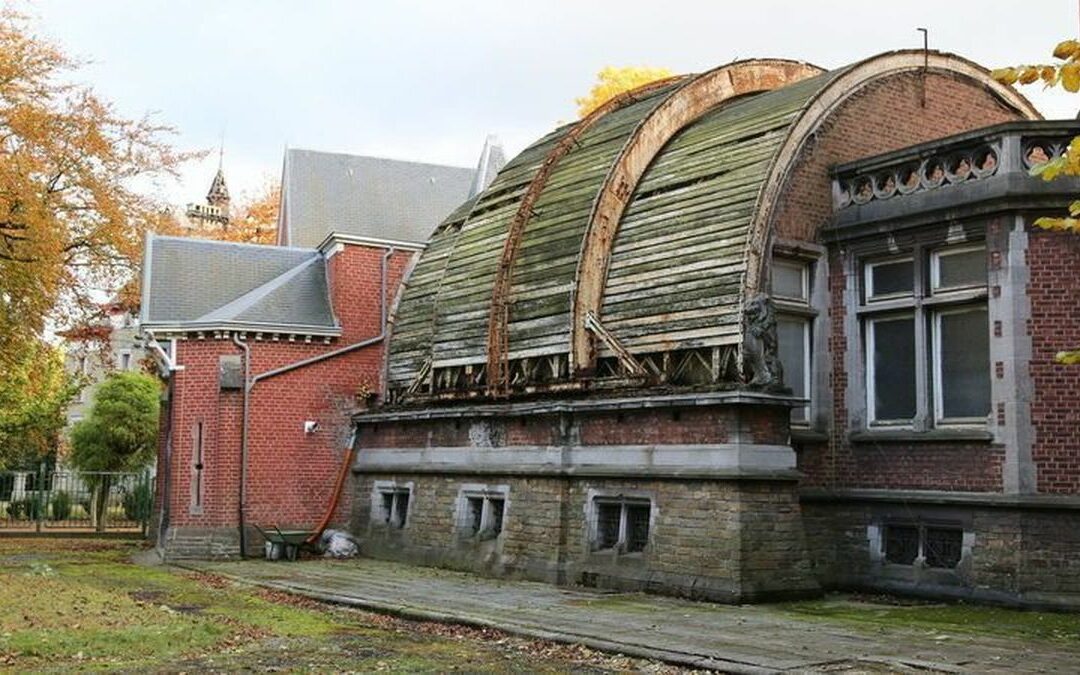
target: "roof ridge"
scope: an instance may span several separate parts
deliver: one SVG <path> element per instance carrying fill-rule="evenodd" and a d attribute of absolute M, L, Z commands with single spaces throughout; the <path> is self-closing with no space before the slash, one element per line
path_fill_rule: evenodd
<path fill-rule="evenodd" d="M 274 278 L 234 299 L 222 306 L 195 319 L 196 322 L 215 321 L 234 319 L 244 312 L 252 308 L 272 293 L 286 284 L 316 262 L 322 260 L 322 256 L 313 256 Z"/>
<path fill-rule="evenodd" d="M 281 246 L 270 244 L 263 244 L 247 242 L 239 242 L 178 235 L 167 235 L 154 233 L 153 238 L 156 240 L 165 240 L 191 242 L 227 247 L 257 248 L 272 251 L 293 251 L 309 253 L 314 255 L 318 255 L 318 250 L 314 248 L 294 246 Z"/>
<path fill-rule="evenodd" d="M 368 159 L 405 164 L 409 164 L 467 171 L 476 173 L 475 167 L 462 166 L 425 161 L 421 161 L 406 159 L 402 159 L 378 155 L 366 155 L 335 151 L 326 151 L 309 148 L 291 147 L 286 149 L 286 154 L 297 152 L 311 153 L 325 155 L 330 155 L 363 159 Z"/>

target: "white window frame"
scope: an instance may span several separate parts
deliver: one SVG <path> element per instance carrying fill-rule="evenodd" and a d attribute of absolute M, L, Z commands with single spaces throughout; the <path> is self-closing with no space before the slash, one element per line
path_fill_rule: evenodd
<path fill-rule="evenodd" d="M 916 409 L 912 419 L 878 419 L 876 412 L 876 376 L 873 356 L 875 352 L 875 333 L 874 324 L 881 322 L 886 322 L 907 319 L 911 319 L 914 331 L 918 331 L 918 321 L 914 308 L 907 312 L 896 312 L 869 317 L 865 321 L 865 348 L 866 392 L 867 418 L 870 425 L 879 426 L 902 427 L 908 428 L 912 426 L 912 420 L 918 413 L 918 395 L 916 391 Z"/>
<path fill-rule="evenodd" d="M 810 268 L 810 264 L 795 260 L 784 258 L 774 258 L 772 265 L 774 269 L 778 267 L 797 270 L 800 278 L 801 295 L 796 297 L 783 295 L 779 294 L 774 288 L 773 295 L 774 299 L 795 302 L 802 304 L 809 304 L 810 286 L 809 278 Z"/>
<path fill-rule="evenodd" d="M 817 317 L 817 313 L 811 304 L 811 276 L 813 267 L 818 261 L 786 257 L 774 255 L 771 265 L 773 269 L 780 267 L 799 270 L 803 297 L 796 298 L 773 294 L 777 312 L 777 319 L 789 319 L 801 321 L 803 328 L 803 351 L 805 394 L 808 403 L 792 411 L 791 423 L 803 429 L 811 426 L 815 411 L 814 383 L 812 379 L 814 358 L 813 349 L 813 332 Z M 796 418 L 796 411 L 801 412 L 801 416 Z"/>
<path fill-rule="evenodd" d="M 868 261 L 863 264 L 864 283 L 865 303 L 871 303 L 897 299 L 914 297 L 916 286 L 915 280 L 918 274 L 914 256 L 899 256 Z M 905 291 L 880 294 L 875 294 L 873 288 L 873 269 L 879 266 L 895 264 L 909 261 L 912 266 L 912 291 Z"/>
<path fill-rule="evenodd" d="M 960 254 L 982 251 L 985 256 L 986 248 L 984 244 L 944 247 L 930 251 L 930 291 L 932 295 L 936 296 L 957 291 L 969 290 L 985 286 L 985 284 L 972 284 L 944 287 L 940 285 L 940 267 L 941 259 Z"/>
<path fill-rule="evenodd" d="M 947 308 L 934 311 L 931 320 L 931 366 L 933 397 L 933 409 L 935 425 L 940 427 L 959 426 L 968 426 L 986 423 L 989 414 L 979 417 L 945 417 L 944 410 L 941 348 L 941 330 L 940 325 L 941 317 L 946 316 L 981 311 L 988 315 L 988 310 L 986 304 L 976 305 L 951 306 Z M 991 365 L 988 360 L 987 366 L 989 375 Z"/>
<path fill-rule="evenodd" d="M 989 416 L 974 418 L 944 418 L 943 411 L 939 316 L 978 309 L 988 309 L 987 297 L 988 283 L 944 288 L 937 288 L 941 259 L 956 254 L 987 249 L 984 241 L 970 244 L 929 246 L 916 243 L 913 252 L 884 258 L 869 258 L 856 261 L 862 267 L 863 291 L 862 302 L 857 309 L 862 335 L 866 427 L 917 429 L 986 426 Z M 878 420 L 874 397 L 876 381 L 874 370 L 874 323 L 894 319 L 913 318 L 916 356 L 916 411 L 912 420 Z M 913 264 L 913 292 L 873 296 L 872 269 L 878 265 L 909 261 Z M 991 373 L 991 365 L 988 361 L 987 372 Z"/>
<path fill-rule="evenodd" d="M 801 406 L 792 410 L 792 424 L 803 426 L 809 426 L 812 415 L 812 409 L 814 401 L 812 375 L 812 362 L 813 358 L 812 347 L 813 317 L 792 313 L 779 313 L 778 320 L 791 320 L 799 322 L 802 328 L 803 356 L 803 374 L 805 389 L 804 395 L 809 401 L 805 406 Z M 802 411 L 803 417 L 794 416 L 797 411 Z"/>
<path fill-rule="evenodd" d="M 466 538 L 477 538 L 481 540 L 494 539 L 500 539 L 506 530 L 507 518 L 510 506 L 509 487 L 504 485 L 494 486 L 469 484 L 461 487 L 457 502 L 457 510 L 455 521 L 458 534 Z M 479 526 L 474 532 L 469 503 L 470 499 L 482 499 L 481 516 Z M 495 517 L 491 501 L 498 500 L 502 502 L 502 511 L 497 533 L 492 525 Z"/>
<path fill-rule="evenodd" d="M 120 362 L 120 371 L 127 371 L 131 369 L 132 359 L 132 352 L 129 350 L 123 350 L 119 352 Z M 126 356 L 127 364 L 124 363 Z"/>
<path fill-rule="evenodd" d="M 405 529 L 412 515 L 413 491 L 413 482 L 401 483 L 393 481 L 375 481 L 372 491 L 371 514 L 371 519 L 373 523 L 392 529 Z M 405 498 L 406 504 L 404 519 L 400 515 L 398 499 L 402 494 Z M 391 507 L 388 513 L 384 502 L 386 496 L 391 496 Z"/>

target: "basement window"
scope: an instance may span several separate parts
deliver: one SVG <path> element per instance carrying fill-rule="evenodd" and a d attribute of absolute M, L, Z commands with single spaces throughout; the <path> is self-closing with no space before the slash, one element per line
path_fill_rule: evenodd
<path fill-rule="evenodd" d="M 963 551 L 963 528 L 943 525 L 909 524 L 888 524 L 885 528 L 885 534 L 883 541 L 885 561 L 892 564 L 903 565 L 913 565 L 920 563 L 930 568 L 953 569 L 960 563 Z"/>
<path fill-rule="evenodd" d="M 402 529 L 407 525 L 412 488 L 411 484 L 402 485 L 389 481 L 378 481 L 374 488 L 372 502 L 372 521 L 393 529 Z"/>
<path fill-rule="evenodd" d="M 470 485 L 462 488 L 458 504 L 458 531 L 466 537 L 474 537 L 484 540 L 497 538 L 503 531 L 507 508 L 508 487 L 504 486 L 495 487 Z"/>
<path fill-rule="evenodd" d="M 595 497 L 592 502 L 593 530 L 592 542 L 594 551 L 614 551 L 620 553 L 639 553 L 644 551 L 649 541 L 651 510 L 651 501 L 646 498 L 629 498 L 619 497 Z"/>

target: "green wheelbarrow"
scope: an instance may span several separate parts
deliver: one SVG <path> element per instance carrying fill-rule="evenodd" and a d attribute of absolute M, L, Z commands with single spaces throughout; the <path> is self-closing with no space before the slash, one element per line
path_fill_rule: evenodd
<path fill-rule="evenodd" d="M 265 559 L 270 560 L 282 560 L 295 561 L 301 548 L 305 546 L 305 542 L 314 532 L 306 530 L 283 530 L 276 526 L 269 530 L 265 530 L 257 526 L 253 526 L 265 539 Z"/>

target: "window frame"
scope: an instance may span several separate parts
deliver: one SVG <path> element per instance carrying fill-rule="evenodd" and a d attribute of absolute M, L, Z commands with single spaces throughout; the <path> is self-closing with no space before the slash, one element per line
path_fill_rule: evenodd
<path fill-rule="evenodd" d="M 776 311 L 777 321 L 784 320 L 798 321 L 802 324 L 803 362 L 803 374 L 807 404 L 792 409 L 791 426 L 805 430 L 812 427 L 818 401 L 813 378 L 814 368 L 814 336 L 820 314 L 813 304 L 815 274 L 820 261 L 818 257 L 782 250 L 774 251 L 770 267 L 799 268 L 803 297 L 795 298 L 779 295 L 773 290 L 772 282 L 773 278 L 770 270 L 770 288 Z"/>
<path fill-rule="evenodd" d="M 913 311 L 890 312 L 873 315 L 865 318 L 863 323 L 865 351 L 864 365 L 865 371 L 865 394 L 868 425 L 880 427 L 910 427 L 919 413 L 918 374 L 916 373 L 915 411 L 911 419 L 878 419 L 876 413 L 876 369 L 873 358 L 875 343 L 875 331 L 873 327 L 875 323 L 893 321 L 905 319 L 911 319 L 914 331 L 918 333 L 918 314 Z"/>
<path fill-rule="evenodd" d="M 652 542 L 653 522 L 656 513 L 654 501 L 650 496 L 595 494 L 590 496 L 589 539 L 589 548 L 592 553 L 625 556 L 642 556 L 647 552 Z M 619 523 L 616 541 L 612 546 L 600 547 L 599 526 L 599 513 L 602 506 L 614 506 L 619 508 Z M 630 521 L 629 514 L 631 507 L 648 507 L 648 520 L 644 546 L 639 549 L 630 550 Z"/>
<path fill-rule="evenodd" d="M 866 410 L 864 429 L 909 429 L 919 431 L 935 429 L 987 427 L 992 405 L 983 417 L 949 418 L 943 416 L 939 316 L 980 309 L 989 310 L 989 277 L 984 285 L 968 285 L 935 289 L 941 259 L 952 255 L 987 249 L 986 242 L 980 239 L 962 243 L 914 241 L 908 250 L 887 256 L 878 254 L 855 255 L 854 262 L 862 287 L 856 295 L 855 311 L 862 352 L 864 399 Z M 904 316 L 912 316 L 914 327 L 916 401 L 914 416 L 910 419 L 895 420 L 877 419 L 875 396 L 876 375 L 873 361 L 874 347 L 873 325 L 876 321 L 900 318 Z M 874 296 L 872 292 L 872 269 L 881 264 L 911 261 L 914 276 L 911 293 L 896 293 Z M 986 364 L 989 388 L 992 366 L 989 359 Z"/>
<path fill-rule="evenodd" d="M 916 261 L 916 255 L 908 254 L 867 260 L 862 263 L 863 271 L 863 300 L 866 305 L 893 300 L 903 300 L 918 297 L 918 287 L 919 271 Z M 902 262 L 910 262 L 912 267 L 912 291 L 886 293 L 878 295 L 873 292 L 873 269 L 878 266 L 901 263 Z"/>
<path fill-rule="evenodd" d="M 944 409 L 943 362 L 941 351 L 941 317 L 946 316 L 982 311 L 988 315 L 988 307 L 984 304 L 963 304 L 932 309 L 930 313 L 930 328 L 931 334 L 930 345 L 933 410 L 933 419 L 936 426 L 941 427 L 970 426 L 986 423 L 990 410 L 983 417 L 946 417 Z M 991 384 L 988 380 L 988 393 Z M 989 338 L 989 324 L 987 330 Z"/>
<path fill-rule="evenodd" d="M 457 503 L 457 511 L 455 519 L 455 526 L 459 536 L 467 539 L 490 540 L 500 540 L 506 529 L 507 518 L 510 506 L 509 486 L 466 485 L 460 488 Z M 481 500 L 480 522 L 474 529 L 471 505 L 471 500 Z M 493 525 L 495 507 L 492 502 L 501 502 L 501 513 L 497 523 Z"/>
<path fill-rule="evenodd" d="M 372 523 L 389 531 L 404 530 L 409 524 L 413 510 L 413 496 L 414 486 L 412 482 L 404 483 L 393 481 L 375 481 L 372 488 L 372 497 L 370 515 Z M 390 502 L 390 510 L 386 509 L 386 501 L 388 497 Z M 404 497 L 404 514 L 401 513 L 401 503 Z"/>

